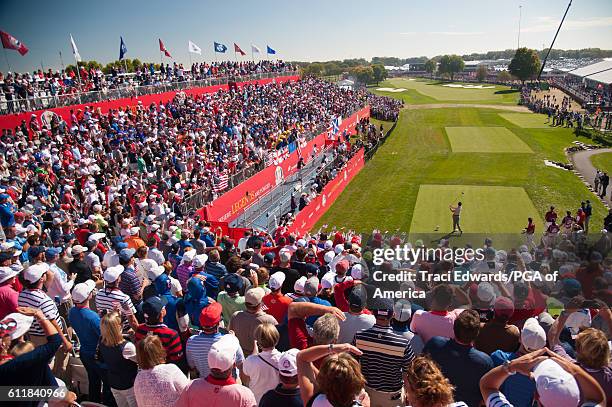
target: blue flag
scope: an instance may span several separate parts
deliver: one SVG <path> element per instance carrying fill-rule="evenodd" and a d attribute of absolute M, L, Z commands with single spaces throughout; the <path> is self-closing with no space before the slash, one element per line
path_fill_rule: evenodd
<path fill-rule="evenodd" d="M 220 53 L 225 53 L 227 49 L 226 45 L 220 43 L 214 42 L 214 51 Z"/>
<path fill-rule="evenodd" d="M 124 42 L 122 37 L 120 37 L 120 49 L 119 60 L 122 60 L 127 52 L 128 51 L 126 46 Z"/>
<path fill-rule="evenodd" d="M 276 54 L 276 51 L 269 46 L 267 46 L 267 54 Z"/>

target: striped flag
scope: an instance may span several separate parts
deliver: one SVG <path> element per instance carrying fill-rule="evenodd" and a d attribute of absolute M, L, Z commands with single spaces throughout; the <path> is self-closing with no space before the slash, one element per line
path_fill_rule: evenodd
<path fill-rule="evenodd" d="M 222 173 L 218 174 L 218 176 L 214 178 L 213 179 L 213 190 L 214 192 L 218 192 L 222 191 L 228 187 L 229 183 L 229 177 L 227 171 L 223 171 Z"/>

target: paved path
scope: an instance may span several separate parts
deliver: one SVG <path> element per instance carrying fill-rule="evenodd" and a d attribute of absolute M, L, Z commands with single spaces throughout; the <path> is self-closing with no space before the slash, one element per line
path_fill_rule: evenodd
<path fill-rule="evenodd" d="M 499 105 L 477 104 L 470 104 L 448 103 L 442 103 L 438 104 L 410 104 L 403 107 L 408 110 L 432 109 L 441 108 L 486 108 L 502 110 L 525 113 L 529 113 L 530 111 L 527 107 L 523 106 L 513 105 Z"/>
<path fill-rule="evenodd" d="M 591 162 L 590 157 L 601 153 L 612 152 L 612 148 L 608 148 L 604 149 L 598 149 L 579 151 L 573 154 L 571 157 L 575 169 L 584 179 L 587 184 L 592 187 L 596 171 L 596 169 Z M 607 194 L 603 201 L 610 207 L 612 207 L 612 202 L 610 196 L 610 186 L 608 186 Z"/>

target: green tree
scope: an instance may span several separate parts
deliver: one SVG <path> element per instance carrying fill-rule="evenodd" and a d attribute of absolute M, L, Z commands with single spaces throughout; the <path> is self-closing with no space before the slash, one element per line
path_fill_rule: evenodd
<path fill-rule="evenodd" d="M 433 75 L 436 70 L 437 65 L 435 61 L 432 59 L 430 59 L 426 61 L 424 67 L 426 72 L 428 72 L 433 78 Z"/>
<path fill-rule="evenodd" d="M 504 82 L 502 83 L 508 82 L 512 80 L 512 76 L 511 75 L 508 71 L 504 70 L 504 71 L 499 72 L 498 76 L 497 74 L 497 80 L 500 82 Z"/>
<path fill-rule="evenodd" d="M 374 74 L 372 66 L 358 66 L 353 68 L 351 72 L 354 75 L 358 82 L 360 82 L 366 85 L 374 82 Z"/>
<path fill-rule="evenodd" d="M 454 79 L 454 75 L 464 70 L 464 61 L 460 56 L 456 55 L 444 55 L 440 60 L 440 64 L 438 69 L 442 74 L 446 74 L 450 77 L 451 81 Z"/>
<path fill-rule="evenodd" d="M 539 56 L 535 50 L 524 47 L 516 50 L 515 55 L 511 61 L 508 68 L 509 72 L 523 83 L 527 80 L 534 78 L 539 71 L 541 65 Z"/>
<path fill-rule="evenodd" d="M 376 83 L 377 84 L 387 78 L 387 71 L 382 64 L 373 64 L 372 67 L 373 75 L 373 79 Z"/>
<path fill-rule="evenodd" d="M 484 65 L 479 65 L 476 72 L 476 77 L 479 82 L 482 82 L 487 78 L 488 74 L 488 70 L 486 66 Z"/>

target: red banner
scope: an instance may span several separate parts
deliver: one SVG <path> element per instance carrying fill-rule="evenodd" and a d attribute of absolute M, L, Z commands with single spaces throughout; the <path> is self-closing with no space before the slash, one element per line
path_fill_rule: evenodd
<path fill-rule="evenodd" d="M 122 108 L 128 106 L 134 106 L 141 102 L 144 106 L 148 106 L 152 103 L 168 102 L 173 98 L 178 91 L 172 91 L 157 94 L 153 94 L 130 98 L 125 98 L 108 101 L 97 102 L 77 105 L 72 105 L 64 107 L 32 111 L 24 113 L 0 116 L 0 128 L 4 129 L 19 126 L 24 119 L 28 124 L 32 114 L 36 114 L 40 121 L 40 116 L 44 111 L 49 110 L 57 114 L 70 124 L 70 111 L 80 109 L 84 110 L 86 106 L 93 107 L 94 109 L 101 108 L 102 113 L 107 113 L 109 110 Z M 195 88 L 180 90 L 188 95 L 198 95 L 217 92 L 219 89 L 227 90 L 229 85 L 216 85 L 214 86 Z M 280 77 L 237 83 L 238 86 L 251 83 L 261 85 L 270 83 L 274 81 L 279 82 L 295 81 L 299 79 L 299 76 L 284 76 Z"/>
<path fill-rule="evenodd" d="M 200 216 L 209 220 L 224 222 L 232 222 L 250 206 L 255 203 L 288 177 L 296 172 L 299 159 L 297 151 L 293 151 L 289 157 L 277 165 L 271 165 L 225 193 L 210 204 L 198 211 Z M 355 131 L 355 126 L 360 119 L 370 115 L 369 105 L 345 119 L 340 123 L 338 134 L 340 135 L 346 130 L 352 135 Z M 328 137 L 327 130 L 317 136 L 302 148 L 302 155 L 307 163 L 315 144 L 320 152 Z"/>
<path fill-rule="evenodd" d="M 289 232 L 304 233 L 311 230 L 316 223 L 335 201 L 349 183 L 361 170 L 364 166 L 364 150 L 362 147 L 349 161 L 344 169 L 332 180 L 326 185 L 321 193 L 303 209 L 298 213 L 294 222 L 289 228 Z"/>

